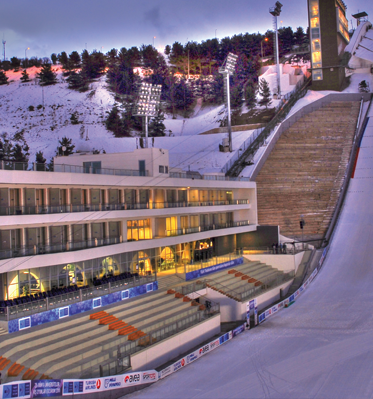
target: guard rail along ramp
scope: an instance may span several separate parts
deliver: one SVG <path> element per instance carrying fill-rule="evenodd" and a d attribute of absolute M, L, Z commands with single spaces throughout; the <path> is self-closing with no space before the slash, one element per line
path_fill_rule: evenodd
<path fill-rule="evenodd" d="M 255 154 L 258 150 L 265 142 L 268 137 L 276 126 L 283 121 L 286 116 L 294 105 L 300 98 L 304 97 L 307 92 L 311 80 L 309 77 L 300 88 L 290 95 L 284 104 L 280 103 L 279 108 L 275 116 L 257 136 L 251 144 L 246 148 L 238 159 L 234 163 L 226 173 L 226 177 L 238 177 L 242 171 L 247 165 L 247 162 L 252 161 Z"/>

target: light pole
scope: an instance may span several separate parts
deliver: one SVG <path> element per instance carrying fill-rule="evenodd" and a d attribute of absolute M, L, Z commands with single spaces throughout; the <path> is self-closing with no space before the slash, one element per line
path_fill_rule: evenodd
<path fill-rule="evenodd" d="M 145 121 L 145 148 L 148 148 L 148 117 L 151 116 L 156 117 L 160 102 L 161 91 L 162 85 L 153 85 L 149 83 L 142 83 L 139 90 L 139 94 L 134 113 L 135 116 L 140 116 L 144 117 Z"/>
<path fill-rule="evenodd" d="M 278 98 L 281 98 L 280 74 L 279 55 L 278 35 L 277 22 L 277 17 L 280 16 L 282 6 L 284 6 L 278 1 L 276 1 L 275 6 L 275 7 L 269 9 L 270 14 L 273 16 L 273 26 L 275 33 L 275 51 L 277 70 L 278 95 Z"/>
<path fill-rule="evenodd" d="M 263 44 L 264 40 L 266 43 L 268 40 L 267 36 L 266 38 L 264 38 L 261 42 L 261 53 L 262 63 L 263 61 Z"/>
<path fill-rule="evenodd" d="M 228 129 L 229 146 L 229 150 L 231 153 L 233 149 L 232 142 L 231 116 L 230 105 L 230 96 L 229 79 L 230 75 L 234 75 L 235 67 L 237 60 L 238 56 L 232 53 L 229 53 L 223 64 L 219 69 L 219 73 L 222 73 L 224 78 L 224 87 L 225 97 L 227 109 Z"/>
<path fill-rule="evenodd" d="M 28 47 L 25 49 L 25 66 L 27 66 L 27 50 L 31 49 Z"/>

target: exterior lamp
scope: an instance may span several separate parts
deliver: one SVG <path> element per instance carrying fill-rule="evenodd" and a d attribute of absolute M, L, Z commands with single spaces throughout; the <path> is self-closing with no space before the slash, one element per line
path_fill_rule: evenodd
<path fill-rule="evenodd" d="M 229 76 L 234 74 L 235 68 L 237 61 L 238 56 L 232 53 L 228 53 L 228 55 L 225 60 L 223 64 L 219 69 L 219 73 L 222 73 L 224 78 L 224 89 L 225 99 L 227 110 L 228 125 L 229 147 L 229 151 L 232 152 L 232 135 L 231 122 L 230 99 Z"/>
<path fill-rule="evenodd" d="M 155 85 L 148 83 L 142 83 L 139 90 L 138 95 L 138 99 L 135 106 L 134 113 L 135 116 L 140 116 L 145 118 L 145 148 L 148 148 L 148 116 L 152 117 L 156 116 L 159 108 L 162 85 Z"/>

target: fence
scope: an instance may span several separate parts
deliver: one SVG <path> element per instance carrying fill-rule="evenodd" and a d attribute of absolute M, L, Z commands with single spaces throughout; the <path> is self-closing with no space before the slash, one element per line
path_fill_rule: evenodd
<path fill-rule="evenodd" d="M 122 290 L 146 284 L 157 280 L 155 275 L 147 276 L 133 277 L 108 283 L 100 286 L 93 286 L 64 294 L 35 301 L 19 305 L 11 306 L 4 308 L 0 308 L 0 320 L 12 320 L 38 313 L 44 312 L 48 310 L 57 308 L 89 299 L 98 297 Z"/>
<path fill-rule="evenodd" d="M 209 304 L 204 310 L 194 314 L 189 314 L 189 311 L 182 312 L 171 318 L 171 322 L 167 319 L 168 324 L 147 333 L 148 334 L 134 341 L 128 341 L 124 344 L 118 346 L 116 359 L 112 359 L 104 364 L 100 365 L 100 375 L 101 377 L 124 372 L 131 366 L 130 361 L 130 356 L 137 352 L 155 344 L 173 335 L 175 335 L 183 331 L 220 313 L 220 304 L 207 300 Z"/>

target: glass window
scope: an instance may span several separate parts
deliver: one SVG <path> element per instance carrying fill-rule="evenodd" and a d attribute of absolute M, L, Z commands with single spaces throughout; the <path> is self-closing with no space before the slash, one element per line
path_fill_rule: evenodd
<path fill-rule="evenodd" d="M 312 79 L 315 80 L 322 80 L 323 78 L 322 70 L 320 69 L 316 70 L 313 70 L 312 73 Z"/>

